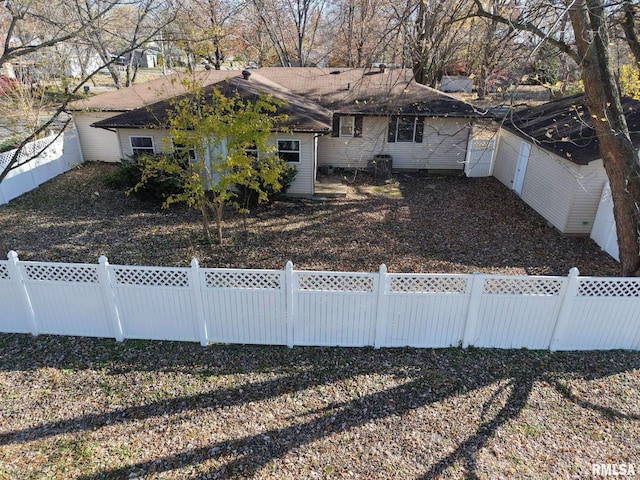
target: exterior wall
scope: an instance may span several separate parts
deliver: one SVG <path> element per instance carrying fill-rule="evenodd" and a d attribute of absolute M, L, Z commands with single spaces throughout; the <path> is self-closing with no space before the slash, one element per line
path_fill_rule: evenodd
<path fill-rule="evenodd" d="M 608 178 L 604 169 L 602 160 L 596 160 L 584 166 L 578 166 L 576 179 L 577 183 L 575 192 L 575 196 L 570 216 L 564 233 L 568 234 L 587 235 L 591 232 L 602 194 L 603 190 Z"/>
<path fill-rule="evenodd" d="M 324 136 L 319 139 L 318 152 L 318 165 L 323 166 L 330 166 L 344 168 L 367 168 L 368 163 L 376 154 L 387 154 L 393 156 L 393 169 L 463 169 L 466 153 L 469 134 L 468 119 L 426 118 L 423 143 L 387 143 L 388 117 L 372 117 L 364 116 L 363 121 L 363 132 L 361 138 L 345 138 Z"/>
<path fill-rule="evenodd" d="M 506 131 L 502 128 L 499 134 L 499 138 L 497 150 L 494 162 L 493 175 L 502 183 L 510 189 L 513 189 L 513 182 L 516 171 L 521 138 Z"/>
<path fill-rule="evenodd" d="M 522 188 L 521 198 L 562 233 L 573 235 L 586 235 L 590 233 L 606 177 L 601 161 L 592 162 L 585 166 L 577 165 L 532 145 Z M 494 167 L 494 176 L 509 188 L 513 188 L 513 182 L 516 170 L 520 145 L 523 139 L 512 133 L 502 130 Z"/>
<path fill-rule="evenodd" d="M 94 122 L 115 116 L 121 112 L 75 112 L 73 115 L 79 137 L 80 143 L 85 161 L 95 161 L 118 162 L 121 157 L 120 147 L 119 147 L 116 133 L 103 129 L 96 128 L 89 126 Z"/>
<path fill-rule="evenodd" d="M 271 135 L 269 141 L 276 145 L 276 140 L 300 140 L 301 151 L 300 154 L 300 163 L 296 163 L 297 174 L 287 193 L 289 196 L 310 196 L 314 195 L 315 176 L 314 153 L 314 134 L 310 133 L 293 133 L 289 134 L 283 134 Z M 123 157 L 132 155 L 130 136 L 149 136 L 153 137 L 154 149 L 158 153 L 167 149 L 167 141 L 165 140 L 168 136 L 168 130 L 118 129 L 118 135 Z"/>

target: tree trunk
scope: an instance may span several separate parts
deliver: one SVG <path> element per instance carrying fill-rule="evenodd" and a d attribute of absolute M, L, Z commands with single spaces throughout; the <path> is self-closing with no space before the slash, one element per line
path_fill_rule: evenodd
<path fill-rule="evenodd" d="M 600 146 L 600 152 L 611 186 L 621 266 L 621 275 L 626 276 L 640 276 L 640 226 L 639 222 L 640 206 L 640 167 L 637 154 L 632 143 L 621 102 L 619 90 L 609 60 L 609 41 L 602 0 L 581 0 L 574 5 L 569 12 L 575 35 L 579 55 L 582 59 L 581 69 L 587 104 Z"/>

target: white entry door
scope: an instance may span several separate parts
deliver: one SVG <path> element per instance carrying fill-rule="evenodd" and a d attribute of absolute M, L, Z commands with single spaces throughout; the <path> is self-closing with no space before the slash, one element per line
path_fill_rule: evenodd
<path fill-rule="evenodd" d="M 529 143 L 525 142 L 521 142 L 516 171 L 514 177 L 512 189 L 519 195 L 521 195 L 526 170 L 531 147 Z"/>

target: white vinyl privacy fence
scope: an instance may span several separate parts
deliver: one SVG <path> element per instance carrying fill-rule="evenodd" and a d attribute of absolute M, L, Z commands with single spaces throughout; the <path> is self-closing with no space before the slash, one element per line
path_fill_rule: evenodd
<path fill-rule="evenodd" d="M 97 264 L 68 264 L 19 261 L 15 252 L 10 252 L 8 261 L 0 261 L 0 331 L 10 333 L 51 334 L 163 340 L 198 341 L 202 343 L 237 343 L 322 346 L 433 347 L 464 346 L 563 350 L 626 349 L 640 350 L 640 279 L 580 277 L 576 268 L 567 277 L 543 277 L 488 275 L 403 274 L 387 273 L 384 265 L 375 273 L 296 271 L 289 262 L 285 270 L 249 270 L 200 268 L 194 258 L 190 268 L 149 267 L 110 265 L 103 256 Z"/>
<path fill-rule="evenodd" d="M 60 134 L 52 134 L 45 138 L 28 143 L 19 153 L 17 164 L 11 169 L 6 177 L 0 184 L 0 204 L 4 204 L 17 197 L 36 188 L 43 183 L 69 170 L 75 165 L 82 163 L 83 159 L 76 129 L 69 129 Z M 15 155 L 16 150 L 0 153 L 0 172 L 5 170 Z"/>

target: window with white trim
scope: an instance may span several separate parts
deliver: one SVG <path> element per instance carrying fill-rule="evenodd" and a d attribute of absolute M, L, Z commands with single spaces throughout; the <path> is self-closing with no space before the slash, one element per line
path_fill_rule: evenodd
<path fill-rule="evenodd" d="M 187 148 L 185 144 L 172 140 L 175 153 L 179 155 L 184 160 L 188 159 L 192 161 L 196 160 L 196 152 L 194 147 Z"/>
<path fill-rule="evenodd" d="M 149 136 L 131 136 L 130 138 L 131 150 L 133 155 L 136 156 L 136 155 L 149 154 L 153 155 L 155 152 L 153 141 L 153 137 Z"/>
<path fill-rule="evenodd" d="M 300 140 L 277 140 L 278 156 L 284 160 L 289 163 L 300 163 Z"/>
<path fill-rule="evenodd" d="M 340 120 L 340 124 L 339 137 L 354 137 L 355 123 L 355 116 L 341 116 L 339 122 Z"/>
<path fill-rule="evenodd" d="M 258 150 L 256 145 L 254 141 L 253 143 L 249 144 L 245 149 L 245 153 L 248 157 L 252 157 L 257 159 L 259 155 L 258 154 Z"/>
<path fill-rule="evenodd" d="M 419 143 L 423 142 L 424 124 L 424 118 L 418 117 L 392 116 L 389 120 L 388 143 L 399 142 L 403 142 L 408 143 L 412 142 Z"/>

